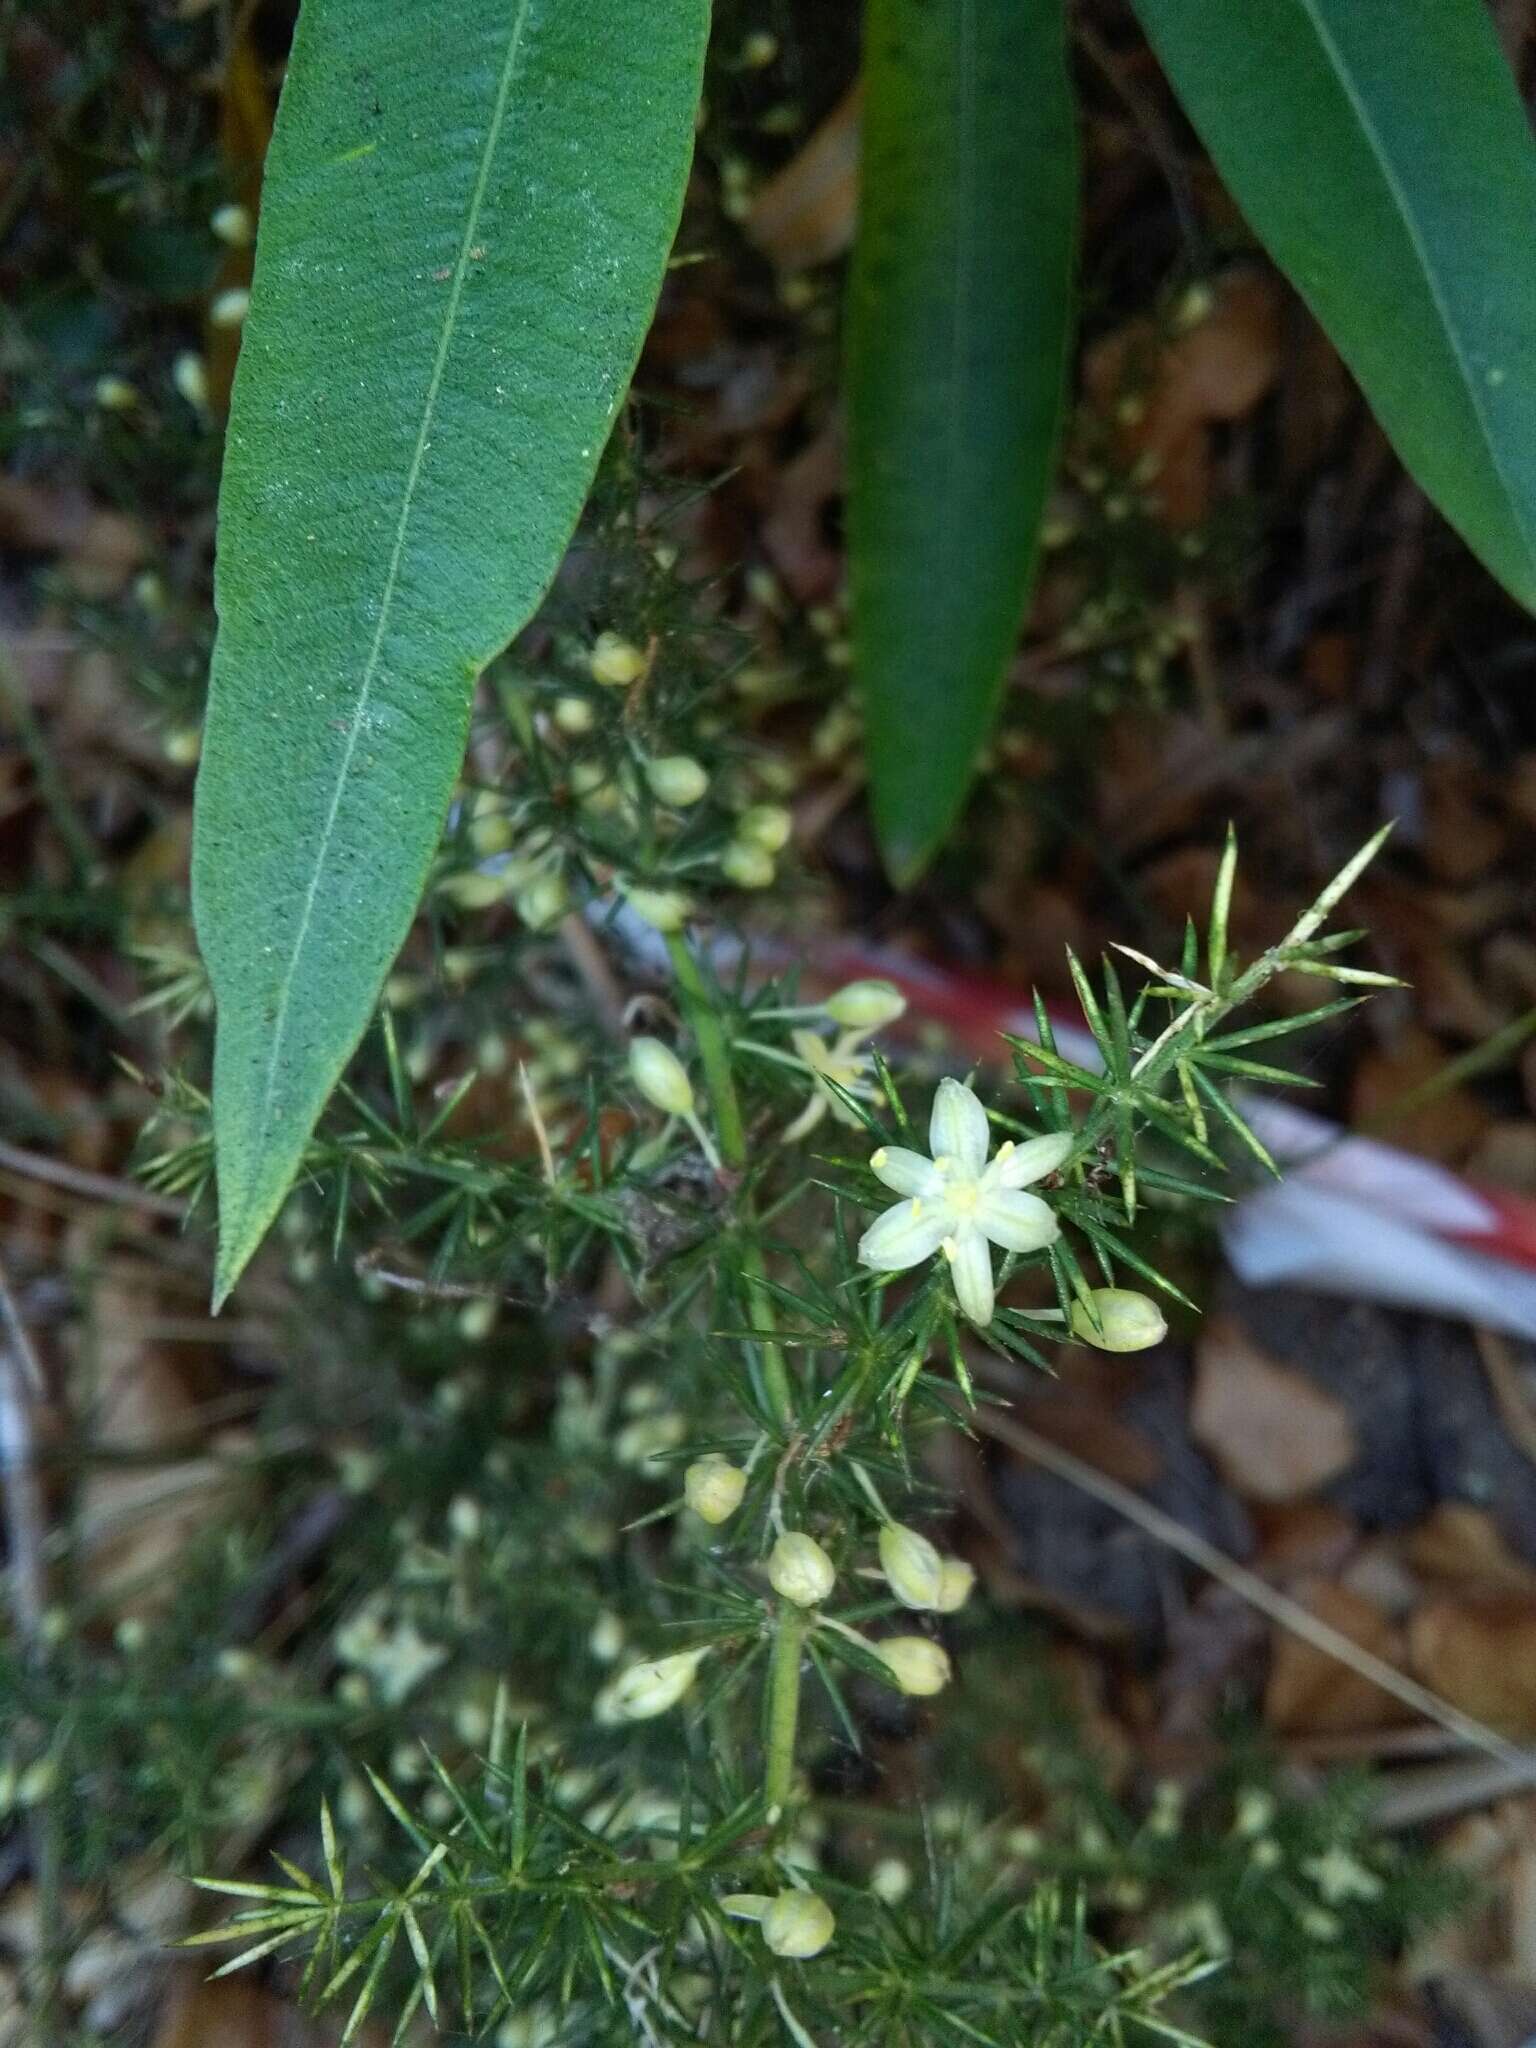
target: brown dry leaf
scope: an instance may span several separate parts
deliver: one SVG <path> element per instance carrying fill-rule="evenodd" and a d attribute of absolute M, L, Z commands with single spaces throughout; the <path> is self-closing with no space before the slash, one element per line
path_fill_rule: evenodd
<path fill-rule="evenodd" d="M 182 1969 L 174 1979 L 161 2012 L 157 2031 L 151 2037 L 151 2048 L 329 2048 L 339 2033 L 338 2021 L 310 2020 L 289 2004 L 245 1978 L 203 1982 L 199 1973 Z M 355 2037 L 361 2048 L 382 2048 L 388 2034 L 369 2021 Z"/>
<path fill-rule="evenodd" d="M 1489 780 L 1479 769 L 1464 760 L 1449 757 L 1430 762 L 1421 774 L 1424 808 L 1423 851 L 1427 865 L 1440 880 L 1459 886 L 1481 877 L 1504 857 L 1511 833 L 1506 822 L 1491 808 Z"/>
<path fill-rule="evenodd" d="M 1536 1898 L 1536 1797 L 1520 1794 L 1459 1821 L 1436 1842 L 1437 1857 L 1446 1866 L 1463 1873 L 1477 1888 L 1472 1906 L 1420 1938 L 1407 1957 L 1407 1972 L 1416 1982 L 1458 1980 L 1470 1986 L 1479 1981 L 1536 1986 L 1536 1926 L 1533 1922 L 1533 1902 Z"/>
<path fill-rule="evenodd" d="M 1371 1681 L 1300 1636 L 1277 1627 L 1274 1632 L 1271 1665 L 1264 1706 L 1266 1723 L 1280 1734 L 1346 1733 L 1402 1724 L 1407 1712 Z M 1358 1595 L 1323 1581 L 1297 1594 L 1303 1606 L 1316 1617 L 1378 1657 L 1393 1663 L 1401 1661 L 1401 1634 L 1385 1616 Z"/>
<path fill-rule="evenodd" d="M 81 493 L 10 477 L 0 477 L 0 539 L 27 551 L 60 555 L 73 583 L 88 596 L 108 596 L 120 590 L 149 554 L 150 539 L 143 527 L 125 515 L 94 504 Z"/>
<path fill-rule="evenodd" d="M 1449 1501 L 1441 1503 L 1407 1538 L 1407 1560 L 1422 1577 L 1489 1592 L 1536 1595 L 1536 1570 L 1509 1549 L 1495 1521 L 1486 1511 L 1465 1503 Z"/>
<path fill-rule="evenodd" d="M 1260 1541 L 1253 1567 L 1268 1579 L 1283 1582 L 1299 1577 L 1336 1576 L 1359 1544 L 1361 1534 L 1352 1518 L 1335 1505 L 1316 1500 L 1261 1504 L 1252 1513 Z"/>
<path fill-rule="evenodd" d="M 169 1566 L 227 1504 L 230 1472 L 219 1458 L 187 1454 L 195 1439 L 196 1405 L 185 1380 L 169 1357 L 143 1334 L 162 1309 L 154 1293 L 106 1278 L 95 1289 L 91 1330 L 82 1348 L 82 1369 L 75 1374 L 75 1405 L 90 1422 L 92 1442 L 112 1452 L 151 1453 L 165 1445 L 164 1462 L 150 1458 L 121 1465 L 91 1464 L 80 1491 L 78 1536 L 95 1595 L 114 1620 L 145 1617 L 158 1609 L 174 1579 Z"/>
<path fill-rule="evenodd" d="M 770 508 L 760 527 L 760 540 L 770 560 L 792 595 L 807 603 L 825 596 L 837 585 L 842 573 L 842 557 L 829 541 L 823 525 L 823 512 L 843 488 L 843 450 L 841 433 L 830 425 L 776 473 Z"/>
<path fill-rule="evenodd" d="M 852 245 L 856 218 L 860 137 L 861 86 L 857 82 L 813 133 L 801 150 L 758 194 L 745 224 L 748 235 L 771 261 L 781 269 L 799 269 L 835 260 Z"/>
<path fill-rule="evenodd" d="M 1195 1383 L 1189 1416 L 1192 1434 L 1212 1456 L 1225 1479 L 1241 1494 L 1268 1503 L 1293 1500 L 1322 1486 L 1345 1470 L 1355 1455 L 1354 1431 L 1346 1408 L 1305 1375 L 1277 1361 L 1259 1347 L 1234 1317 L 1218 1313 L 1208 1319 L 1197 1346 Z"/>
<path fill-rule="evenodd" d="M 1398 1107 L 1404 1097 L 1438 1078 L 1452 1056 L 1442 1044 L 1416 1025 L 1408 1025 L 1389 1047 L 1367 1052 L 1356 1066 L 1350 1097 L 1351 1123 L 1389 1136 L 1392 1142 L 1446 1164 L 1460 1165 L 1492 1121 L 1490 1113 L 1468 1088 L 1453 1086 L 1406 1110 Z"/>
<path fill-rule="evenodd" d="M 1415 1675 L 1466 1713 L 1518 1739 L 1536 1738 L 1536 1594 L 1506 1593 L 1470 1600 L 1463 1594 L 1430 1599 L 1415 1613 L 1409 1628 L 1410 1661 Z"/>
<path fill-rule="evenodd" d="M 1272 389 L 1281 364 L 1280 295 L 1275 279 L 1267 272 L 1241 271 L 1222 279 L 1210 314 L 1158 351 L 1152 323 L 1139 319 L 1101 340 L 1086 354 L 1084 376 L 1089 396 L 1120 419 L 1123 453 L 1129 462 L 1150 458 L 1158 465 L 1153 487 L 1167 523 L 1181 529 L 1205 517 L 1211 498 L 1211 426 L 1244 418 Z M 1127 419 L 1126 398 L 1136 400 Z"/>

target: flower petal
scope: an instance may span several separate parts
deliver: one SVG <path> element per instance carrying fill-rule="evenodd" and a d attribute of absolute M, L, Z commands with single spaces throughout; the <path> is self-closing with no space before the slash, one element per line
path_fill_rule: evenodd
<path fill-rule="evenodd" d="M 897 1204 L 883 1212 L 863 1235 L 858 1247 L 858 1260 L 876 1270 L 895 1271 L 914 1266 L 937 1251 L 949 1225 L 948 1210 L 940 1203 L 927 1203 L 914 1199 Z"/>
<path fill-rule="evenodd" d="M 968 1221 L 944 1241 L 945 1255 L 949 1262 L 958 1302 L 963 1313 L 975 1324 L 984 1327 L 992 1321 L 995 1297 L 990 1249 L 981 1229 Z"/>
<path fill-rule="evenodd" d="M 869 1162 L 872 1172 L 890 1189 L 902 1196 L 938 1199 L 942 1196 L 943 1180 L 928 1157 L 907 1148 L 881 1146 L 871 1157 Z"/>
<path fill-rule="evenodd" d="M 975 1215 L 975 1224 L 986 1237 L 1005 1250 L 1021 1253 L 1036 1251 L 1052 1243 L 1059 1236 L 1059 1222 L 1054 1210 L 1039 1197 L 1021 1190 L 983 1189 Z"/>
<path fill-rule="evenodd" d="M 1074 1133 L 1057 1133 L 1034 1138 L 1001 1147 L 983 1176 L 983 1187 L 1017 1189 L 1025 1187 L 1056 1171 L 1069 1155 L 1075 1142 Z"/>
<path fill-rule="evenodd" d="M 942 1158 L 954 1161 L 952 1171 L 958 1178 L 977 1179 L 984 1169 L 989 1143 L 989 1126 L 984 1108 L 972 1090 L 951 1078 L 944 1078 L 939 1084 L 933 1104 L 930 1123 L 930 1149 L 936 1162 Z"/>
<path fill-rule="evenodd" d="M 785 1143 L 796 1143 L 811 1133 L 821 1122 L 828 1106 L 828 1096 L 819 1087 L 813 1086 L 805 1106 L 784 1130 L 782 1136 Z"/>

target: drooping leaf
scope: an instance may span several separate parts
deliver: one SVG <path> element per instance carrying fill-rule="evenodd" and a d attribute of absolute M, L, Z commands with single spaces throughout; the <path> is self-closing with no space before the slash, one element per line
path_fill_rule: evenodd
<path fill-rule="evenodd" d="M 1492 572 L 1529 608 L 1536 606 L 1536 144 L 1482 0 L 1243 0 L 1134 0 L 1156 52 L 1240 207 L 1336 344 L 1410 472 Z"/>
<path fill-rule="evenodd" d="M 220 510 L 217 595 L 220 624 L 196 810 L 193 905 L 219 1011 L 213 1098 L 222 1224 L 216 1298 L 225 1296 L 281 1204 L 317 1115 L 366 1025 L 383 978 L 409 926 L 461 761 L 474 677 L 529 617 L 553 576 L 623 397 L 659 289 L 686 182 L 708 16 L 708 0 L 467 0 L 305 0 L 271 149 L 251 308 L 235 389 Z"/>
<path fill-rule="evenodd" d="M 859 225 L 850 295 L 848 357 L 850 574 L 855 664 L 865 703 L 875 823 L 889 868 L 906 880 L 929 858 L 959 812 L 1019 632 L 1060 431 L 1070 336 L 1077 205 L 1077 150 L 1061 0 L 867 0 L 864 132 Z"/>

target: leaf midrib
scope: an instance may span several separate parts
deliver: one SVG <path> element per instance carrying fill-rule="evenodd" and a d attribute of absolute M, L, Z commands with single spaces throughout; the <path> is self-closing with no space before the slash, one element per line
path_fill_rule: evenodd
<path fill-rule="evenodd" d="M 1317 0 L 1301 0 L 1321 46 L 1356 117 L 1406 229 L 1459 372 L 1492 469 L 1501 485 L 1517 532 L 1529 553 L 1536 554 L 1536 540 L 1525 516 L 1521 498 L 1505 469 L 1498 440 L 1485 410 L 1486 393 L 1465 354 L 1462 339 L 1451 308 L 1443 294 L 1408 193 L 1403 186 L 1366 102 L 1358 92 L 1352 73 L 1323 16 Z"/>
<path fill-rule="evenodd" d="M 517 0 L 504 61 L 476 175 L 412 457 L 406 479 L 381 598 L 378 621 L 357 686 L 347 734 L 291 952 L 281 985 L 262 1090 L 259 1126 L 264 1136 L 270 1129 L 274 1094 L 298 966 L 304 952 L 340 809 L 371 698 L 398 584 L 412 512 L 469 270 L 479 220 L 508 107 L 524 33 L 534 0 Z"/>

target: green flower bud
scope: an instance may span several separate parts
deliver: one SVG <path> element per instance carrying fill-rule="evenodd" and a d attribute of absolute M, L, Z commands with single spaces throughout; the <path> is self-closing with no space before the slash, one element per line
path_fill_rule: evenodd
<path fill-rule="evenodd" d="M 815 1539 L 802 1532 L 787 1532 L 778 1539 L 768 1560 L 768 1577 L 776 1592 L 797 1606 L 810 1607 L 822 1602 L 832 1590 L 836 1572 L 827 1553 Z"/>
<path fill-rule="evenodd" d="M 793 815 L 783 806 L 771 804 L 757 804 L 748 808 L 737 821 L 736 834 L 738 841 L 755 846 L 771 856 L 780 852 L 789 841 L 793 826 Z"/>
<path fill-rule="evenodd" d="M 1080 1342 L 1111 1352 L 1133 1352 L 1159 1343 L 1166 1334 L 1167 1325 L 1161 1310 L 1151 1298 L 1133 1290 L 1114 1288 L 1093 1289 L 1090 1297 L 1100 1325 L 1096 1329 L 1086 1303 L 1080 1299 L 1073 1302 L 1071 1321 L 1073 1334 Z"/>
<path fill-rule="evenodd" d="M 774 1955 L 792 1959 L 809 1959 L 826 1948 L 835 1933 L 835 1917 L 829 1906 L 817 1895 L 808 1891 L 788 1890 L 775 1897 L 763 1913 L 760 1923 L 765 1943 Z"/>
<path fill-rule="evenodd" d="M 879 1552 L 881 1567 L 891 1591 L 902 1605 L 915 1610 L 936 1610 L 939 1606 L 943 1582 L 944 1562 L 934 1545 L 919 1533 L 902 1525 L 888 1524 L 879 1533 Z"/>
<path fill-rule="evenodd" d="M 591 731 L 595 721 L 595 713 L 592 704 L 585 698 L 573 695 L 559 697 L 554 706 L 553 717 L 558 729 L 569 736 L 581 736 Z"/>
<path fill-rule="evenodd" d="M 659 1716 L 678 1704 L 690 1690 L 707 1649 L 698 1649 L 631 1665 L 625 1669 L 599 1699 L 598 1714 L 599 1720 L 635 1721 Z"/>
<path fill-rule="evenodd" d="M 865 979 L 848 984 L 829 997 L 823 1006 L 827 1014 L 841 1027 L 863 1031 L 877 1030 L 901 1017 L 907 1008 L 906 999 L 892 983 L 878 979 Z"/>
<path fill-rule="evenodd" d="M 171 372 L 172 383 L 180 396 L 196 410 L 203 411 L 208 408 L 209 396 L 206 369 L 202 356 L 194 352 L 186 351 L 177 355 L 173 362 Z"/>
<path fill-rule="evenodd" d="M 936 1611 L 943 1613 L 955 1613 L 966 1604 L 974 1588 L 975 1574 L 970 1564 L 960 1558 L 946 1557 L 942 1559 L 941 1577 Z"/>
<path fill-rule="evenodd" d="M 687 1504 L 701 1519 L 712 1525 L 722 1524 L 734 1514 L 740 1505 L 747 1485 L 747 1472 L 716 1452 L 689 1464 L 684 1473 L 684 1493 Z"/>
<path fill-rule="evenodd" d="M 127 380 L 114 375 L 104 375 L 97 380 L 94 389 L 95 404 L 103 410 L 123 412 L 130 410 L 139 403 L 139 395 L 135 387 Z"/>
<path fill-rule="evenodd" d="M 643 651 L 614 632 L 606 631 L 599 634 L 589 655 L 589 669 L 594 681 L 609 687 L 627 688 L 643 676 L 647 667 L 647 658 Z"/>
<path fill-rule="evenodd" d="M 644 769 L 647 781 L 658 801 L 679 808 L 695 804 L 707 793 L 709 776 L 701 764 L 691 756 L 679 754 L 650 760 Z"/>
<path fill-rule="evenodd" d="M 242 326 L 249 312 L 250 294 L 248 289 L 237 287 L 219 293 L 209 306 L 208 319 L 210 325 L 217 328 L 231 329 Z"/>
<path fill-rule="evenodd" d="M 449 875 L 439 885 L 439 894 L 458 906 L 467 909 L 485 908 L 500 901 L 505 893 L 505 876 L 478 869 L 473 869 Z"/>
<path fill-rule="evenodd" d="M 631 1043 L 629 1060 L 631 1075 L 637 1087 L 651 1104 L 669 1115 L 690 1117 L 695 1111 L 694 1093 L 685 1068 L 675 1054 L 661 1040 L 648 1036 L 638 1036 Z"/>
<path fill-rule="evenodd" d="M 664 933 L 680 930 L 692 911 L 692 902 L 687 894 L 679 890 L 626 885 L 624 892 L 629 906 L 657 930 Z"/>
<path fill-rule="evenodd" d="M 915 1697 L 931 1696 L 941 1691 L 951 1678 L 951 1662 L 941 1645 L 924 1636 L 905 1636 L 885 1639 L 876 1646 L 880 1656 L 890 1669 L 894 1684 L 904 1694 Z"/>
<path fill-rule="evenodd" d="M 543 930 L 558 922 L 569 908 L 569 895 L 563 875 L 553 872 L 545 872 L 538 875 L 517 893 L 515 903 L 519 917 L 530 930 Z"/>
<path fill-rule="evenodd" d="M 249 209 L 237 203 L 229 203 L 219 207 L 211 216 L 210 227 L 216 237 L 231 247 L 247 247 L 252 240 L 253 224 Z"/>
<path fill-rule="evenodd" d="M 725 879 L 744 889 L 762 889 L 771 885 L 775 877 L 775 866 L 770 854 L 754 843 L 738 840 L 728 845 L 721 856 L 721 871 Z"/>

